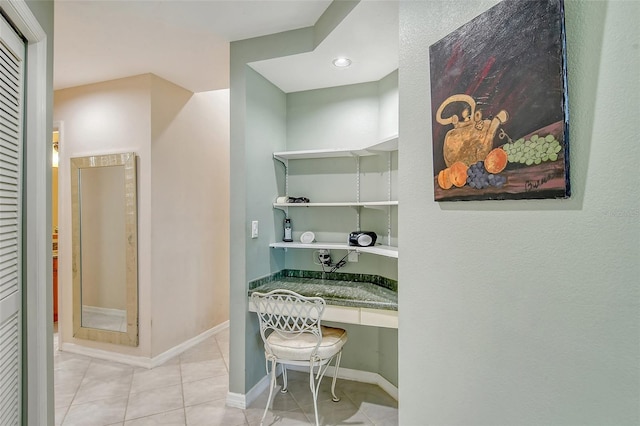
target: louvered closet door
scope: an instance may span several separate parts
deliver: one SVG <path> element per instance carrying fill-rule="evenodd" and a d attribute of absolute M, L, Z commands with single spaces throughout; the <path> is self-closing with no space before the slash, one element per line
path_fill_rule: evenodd
<path fill-rule="evenodd" d="M 21 284 L 22 270 L 21 247 L 22 231 L 21 227 L 22 183 L 22 147 L 23 83 L 24 79 L 23 64 L 25 45 L 4 19 L 0 15 L 0 425 L 19 425 L 21 421 L 21 370 L 21 339 L 22 327 L 21 314 L 22 297 Z"/>

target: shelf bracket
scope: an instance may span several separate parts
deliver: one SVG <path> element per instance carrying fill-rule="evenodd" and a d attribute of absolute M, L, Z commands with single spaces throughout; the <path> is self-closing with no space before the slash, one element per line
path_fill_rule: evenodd
<path fill-rule="evenodd" d="M 288 207 L 286 207 L 274 206 L 273 208 L 277 210 L 279 210 L 283 212 L 285 216 L 285 218 L 287 218 L 289 217 L 288 212 Z"/>
<path fill-rule="evenodd" d="M 360 203 L 360 156 L 355 156 L 356 164 L 356 202 Z M 360 210 L 360 206 L 357 206 L 356 213 L 356 231 L 360 231 L 361 229 Z"/>
<path fill-rule="evenodd" d="M 288 160 L 284 158 L 279 157 L 275 155 L 274 154 L 274 159 L 278 161 L 283 164 L 285 171 L 285 191 L 284 195 L 287 196 L 289 195 L 288 186 L 289 175 Z"/>
<path fill-rule="evenodd" d="M 388 169 L 388 186 L 387 184 L 388 192 L 388 201 L 392 200 L 391 186 L 392 184 L 392 154 L 390 150 L 387 157 Z M 391 247 L 391 231 L 392 227 L 391 214 L 392 210 L 391 206 L 388 206 L 387 215 L 387 244 Z"/>

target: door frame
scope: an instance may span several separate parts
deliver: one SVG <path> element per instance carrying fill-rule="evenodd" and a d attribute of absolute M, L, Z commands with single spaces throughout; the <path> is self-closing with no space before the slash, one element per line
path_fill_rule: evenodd
<path fill-rule="evenodd" d="M 52 313 L 51 210 L 51 177 L 50 138 L 52 126 L 48 118 L 52 113 L 47 94 L 47 35 L 24 0 L 0 0 L 0 6 L 10 20 L 26 39 L 25 111 L 24 115 L 27 120 L 24 130 L 23 196 L 24 200 L 23 209 L 23 337 L 23 425 L 53 425 L 54 414 L 53 393 L 53 362 L 52 358 L 53 334 Z"/>

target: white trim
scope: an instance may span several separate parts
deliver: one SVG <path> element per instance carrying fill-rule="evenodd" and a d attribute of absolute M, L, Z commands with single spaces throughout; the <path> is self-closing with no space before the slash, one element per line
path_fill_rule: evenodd
<path fill-rule="evenodd" d="M 6 14 L 13 24 L 17 27 L 28 42 L 40 42 L 46 39 L 46 34 L 24 0 L 0 0 L 0 7 Z"/>
<path fill-rule="evenodd" d="M 212 336 L 229 327 L 229 321 L 226 321 L 168 350 L 157 356 L 152 358 L 123 354 L 105 350 L 87 347 L 82 345 L 67 342 L 61 343 L 60 350 L 73 353 L 110 361 L 117 362 L 133 366 L 151 369 L 161 365 Z"/>
<path fill-rule="evenodd" d="M 378 373 L 364 371 L 340 367 L 338 377 L 340 379 L 378 385 L 384 391 L 398 402 L 398 388 Z M 266 375 L 245 394 L 228 392 L 226 400 L 226 405 L 230 407 L 245 409 L 263 393 L 269 387 L 270 375 Z M 308 368 L 303 366 L 295 366 L 289 365 L 287 369 L 308 373 Z M 326 373 L 325 380 L 330 379 L 333 375 L 335 368 L 334 366 L 328 366 Z M 281 366 L 278 364 L 278 377 L 281 373 Z"/>
<path fill-rule="evenodd" d="M 247 395 L 233 392 L 228 392 L 226 400 L 226 406 L 235 408 L 244 409 L 248 406 L 246 396 Z M 259 382 L 259 385 L 264 379 Z"/>
<path fill-rule="evenodd" d="M 274 208 L 303 207 L 364 207 L 395 206 L 399 205 L 399 201 L 395 200 L 390 200 L 386 201 L 352 202 L 317 202 L 295 203 L 273 203 Z"/>
<path fill-rule="evenodd" d="M 323 314 L 322 321 L 372 326 L 398 329 L 398 311 L 383 309 L 335 305 L 331 304 L 327 304 Z M 249 312 L 256 312 L 255 304 L 249 299 Z"/>
<path fill-rule="evenodd" d="M 340 367 L 338 377 L 340 379 L 349 380 L 358 382 L 378 385 L 383 390 L 397 401 L 398 399 L 398 388 L 379 374 L 371 372 Z M 288 370 L 294 370 L 308 373 L 308 368 L 297 366 L 288 366 Z M 334 375 L 335 366 L 329 366 L 327 369 L 325 378 L 330 378 Z"/>
<path fill-rule="evenodd" d="M 87 347 L 82 345 L 66 342 L 60 344 L 60 350 L 64 352 L 68 352 L 100 359 L 148 369 L 153 368 L 152 362 L 152 358 L 123 354 L 105 350 Z"/>
<path fill-rule="evenodd" d="M 240 393 L 232 392 L 227 392 L 227 399 L 226 403 L 227 407 L 239 408 L 243 411 L 247 406 L 247 399 L 244 394 Z"/>
<path fill-rule="evenodd" d="M 162 364 L 172 358 L 176 356 L 207 339 L 209 337 L 229 328 L 229 320 L 228 320 L 204 332 L 199 335 L 184 342 L 174 347 L 155 357 L 151 358 L 151 368 L 155 367 Z"/>
<path fill-rule="evenodd" d="M 46 424 L 52 413 L 48 388 L 53 389 L 53 372 L 48 369 L 49 362 L 52 358 L 52 322 L 53 308 L 52 295 L 48 293 L 52 285 L 51 241 L 50 218 L 50 196 L 50 165 L 48 158 L 49 137 L 46 120 L 47 105 L 46 86 L 47 49 L 46 40 L 27 46 L 27 78 L 26 114 L 28 118 L 26 131 L 25 186 L 26 213 L 24 227 L 26 235 L 26 256 L 28 260 L 25 286 L 27 290 L 26 305 L 27 327 L 24 329 L 28 343 L 27 371 L 31 372 L 27 375 L 27 403 L 29 416 L 27 420 L 29 425 L 41 425 Z"/>
<path fill-rule="evenodd" d="M 381 152 L 388 152 L 398 150 L 398 135 L 393 135 L 372 145 L 362 148 L 336 148 L 309 150 L 273 152 L 274 158 L 285 160 L 331 158 L 347 157 L 368 156 L 377 155 Z"/>
<path fill-rule="evenodd" d="M 377 245 L 365 247 L 348 245 L 347 243 L 332 243 L 314 242 L 310 243 L 292 242 L 275 242 L 268 245 L 272 248 L 297 249 L 314 249 L 343 250 L 354 251 L 360 253 L 368 253 L 387 257 L 398 258 L 398 247 L 382 245 Z"/>
<path fill-rule="evenodd" d="M 264 377 L 245 394 L 236 393 L 232 392 L 228 392 L 226 400 L 226 405 L 230 407 L 245 409 L 265 391 L 269 388 L 270 382 L 270 377 L 267 373 Z M 282 365 L 277 365 L 277 374 L 279 377 L 282 373 Z"/>
<path fill-rule="evenodd" d="M 47 201 L 50 190 L 50 168 L 47 164 L 49 144 L 47 116 L 47 35 L 24 0 L 0 0 L 0 7 L 15 26 L 27 39 L 25 89 L 25 114 L 28 119 L 24 130 L 25 152 L 23 193 L 25 202 L 23 229 L 26 271 L 23 277 L 24 285 L 23 301 L 25 324 L 23 335 L 28 348 L 22 368 L 29 372 L 23 388 L 24 412 L 28 413 L 28 418 L 22 419 L 24 424 L 37 426 L 51 424 L 54 418 L 53 397 L 53 372 L 51 368 L 53 343 L 52 298 L 48 291 L 51 286 L 51 232 L 47 227 L 50 215 L 50 206 Z"/>

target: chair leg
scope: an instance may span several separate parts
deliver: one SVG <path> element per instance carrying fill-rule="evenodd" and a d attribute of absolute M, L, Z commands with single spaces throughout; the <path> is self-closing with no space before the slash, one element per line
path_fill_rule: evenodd
<path fill-rule="evenodd" d="M 277 364 L 276 359 L 272 359 L 271 362 L 272 366 L 271 370 L 270 389 L 268 398 L 265 409 L 260 424 L 262 426 L 266 417 L 268 411 L 271 404 L 272 395 L 276 384 L 276 368 Z"/>
<path fill-rule="evenodd" d="M 288 382 L 286 365 L 284 364 L 280 364 L 282 365 L 283 373 L 282 372 L 283 378 L 283 387 L 280 392 L 283 393 L 287 393 L 288 389 Z"/>
<path fill-rule="evenodd" d="M 319 426 L 318 410 L 317 403 L 318 386 L 316 386 L 315 381 L 314 364 L 312 361 L 309 367 L 310 369 L 310 388 L 311 390 L 314 403 L 314 410 L 315 416 L 316 426 Z"/>
<path fill-rule="evenodd" d="M 335 366 L 334 374 L 331 387 L 332 397 L 333 402 L 339 402 L 340 398 L 336 396 L 335 389 L 336 380 L 338 373 L 341 357 L 341 350 L 337 355 Z"/>

